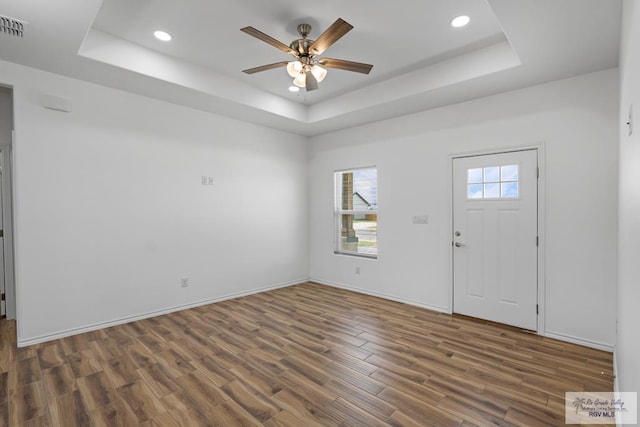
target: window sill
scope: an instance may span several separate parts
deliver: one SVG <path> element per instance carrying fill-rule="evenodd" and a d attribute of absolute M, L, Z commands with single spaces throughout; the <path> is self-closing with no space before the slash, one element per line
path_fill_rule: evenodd
<path fill-rule="evenodd" d="M 371 259 L 376 260 L 378 259 L 378 255 L 363 254 L 353 253 L 346 252 L 334 251 L 334 255 L 338 255 L 354 257 Z"/>

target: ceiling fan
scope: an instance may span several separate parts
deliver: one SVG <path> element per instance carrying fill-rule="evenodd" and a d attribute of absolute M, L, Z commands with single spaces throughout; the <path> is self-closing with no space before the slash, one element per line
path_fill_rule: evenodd
<path fill-rule="evenodd" d="M 339 17 L 331 26 L 314 41 L 307 38 L 312 26 L 304 23 L 297 26 L 297 30 L 301 38 L 293 41 L 289 46 L 250 26 L 240 29 L 242 31 L 267 43 L 286 53 L 290 54 L 296 59 L 292 61 L 283 61 L 243 70 L 244 73 L 250 74 L 282 67 L 286 67 L 290 76 L 294 78 L 293 85 L 310 91 L 318 89 L 318 83 L 326 77 L 327 71 L 324 67 L 339 69 L 367 74 L 371 71 L 373 65 L 339 59 L 325 58 L 318 58 L 324 51 L 351 30 L 354 27 Z"/>

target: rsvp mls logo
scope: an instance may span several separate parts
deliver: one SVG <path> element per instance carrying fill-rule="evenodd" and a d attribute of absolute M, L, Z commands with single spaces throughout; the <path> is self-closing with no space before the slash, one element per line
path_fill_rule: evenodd
<path fill-rule="evenodd" d="M 633 392 L 625 393 L 601 392 L 567 392 L 565 395 L 565 420 L 566 424 L 611 424 L 615 423 L 624 424 L 636 424 L 637 420 L 637 393 Z"/>

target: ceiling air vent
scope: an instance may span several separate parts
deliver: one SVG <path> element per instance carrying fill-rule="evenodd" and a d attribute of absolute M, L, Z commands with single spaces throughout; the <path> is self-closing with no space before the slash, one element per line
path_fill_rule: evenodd
<path fill-rule="evenodd" d="M 7 16 L 0 15 L 0 34 L 3 34 L 16 37 L 23 38 L 25 34 L 27 23 Z"/>

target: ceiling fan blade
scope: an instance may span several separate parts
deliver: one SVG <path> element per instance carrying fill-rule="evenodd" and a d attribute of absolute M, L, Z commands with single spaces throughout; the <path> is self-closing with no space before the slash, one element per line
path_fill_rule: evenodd
<path fill-rule="evenodd" d="M 353 26 L 340 18 L 338 18 L 327 30 L 318 37 L 314 43 L 310 46 L 309 51 L 315 55 L 318 55 L 322 53 L 329 47 L 351 30 Z"/>
<path fill-rule="evenodd" d="M 318 89 L 318 84 L 317 80 L 311 71 L 306 71 L 305 76 L 306 74 L 306 91 L 310 91 Z"/>
<path fill-rule="evenodd" d="M 286 53 L 289 53 L 295 56 L 298 56 L 295 50 L 291 49 L 290 47 L 285 44 L 266 34 L 254 28 L 254 27 L 249 26 L 241 29 L 241 31 L 263 41 L 268 44 L 275 47 L 280 50 Z"/>
<path fill-rule="evenodd" d="M 350 71 L 366 74 L 369 74 L 373 66 L 373 65 L 339 59 L 323 58 L 317 62 L 323 66 L 330 68 L 340 69 Z"/>
<path fill-rule="evenodd" d="M 244 70 L 242 71 L 247 74 L 252 74 L 277 68 L 284 67 L 289 63 L 286 61 L 282 61 L 280 62 L 274 63 L 261 66 Z"/>

